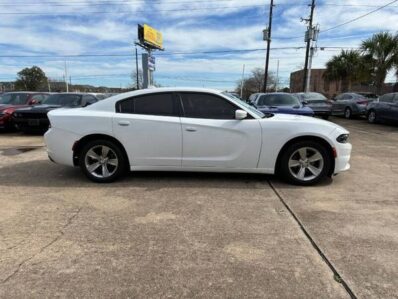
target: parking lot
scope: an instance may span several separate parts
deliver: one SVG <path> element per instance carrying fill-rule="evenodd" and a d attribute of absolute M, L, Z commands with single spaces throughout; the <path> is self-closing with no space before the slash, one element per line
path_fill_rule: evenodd
<path fill-rule="evenodd" d="M 0 297 L 120 297 L 143 298 L 175 297 L 228 298 L 256 297 L 285 298 L 398 298 L 398 126 L 372 125 L 363 120 L 348 120 L 333 118 L 334 122 L 341 124 L 350 131 L 353 148 L 350 171 L 314 187 L 299 187 L 285 184 L 272 176 L 237 174 L 147 173 L 133 174 L 113 184 L 100 185 L 89 182 L 79 170 L 53 164 L 47 159 L 42 137 L 9 133 L 0 135 L 0 268 Z"/>

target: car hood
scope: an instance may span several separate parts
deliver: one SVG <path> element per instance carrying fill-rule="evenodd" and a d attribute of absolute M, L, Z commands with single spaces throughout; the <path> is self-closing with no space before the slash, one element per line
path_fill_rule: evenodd
<path fill-rule="evenodd" d="M 307 126 L 312 128 L 317 127 L 322 127 L 332 130 L 330 131 L 337 129 L 344 132 L 348 133 L 348 132 L 345 128 L 338 125 L 329 121 L 317 118 L 299 115 L 285 114 L 276 114 L 272 116 L 274 117 L 268 118 L 271 120 L 277 122 L 282 122 L 291 124 L 292 127 L 301 126 Z M 263 119 L 267 121 L 267 118 Z"/>
<path fill-rule="evenodd" d="M 59 105 L 37 105 L 35 106 L 34 106 L 18 109 L 17 110 L 18 113 L 42 113 L 50 111 L 54 109 L 57 109 L 63 107 Z"/>
<path fill-rule="evenodd" d="M 1 111 L 11 108 L 20 108 L 27 107 L 27 105 L 16 105 L 4 104 L 0 104 L 0 111 Z"/>
<path fill-rule="evenodd" d="M 312 109 L 308 107 L 304 106 L 299 107 L 287 106 L 275 106 L 270 107 L 266 106 L 260 106 L 256 108 L 262 112 L 271 113 L 278 113 L 295 114 L 312 115 L 313 113 Z"/>

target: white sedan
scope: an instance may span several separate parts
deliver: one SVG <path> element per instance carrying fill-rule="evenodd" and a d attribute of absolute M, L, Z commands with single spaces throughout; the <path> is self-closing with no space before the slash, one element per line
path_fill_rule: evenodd
<path fill-rule="evenodd" d="M 330 176 L 349 169 L 351 146 L 347 141 L 350 132 L 335 124 L 314 118 L 293 115 L 275 114 L 263 114 L 230 94 L 214 90 L 194 88 L 158 88 L 130 92 L 114 96 L 84 108 L 54 110 L 49 113 L 50 129 L 46 132 L 45 137 L 49 158 L 56 163 L 73 166 L 79 166 L 88 178 L 96 182 L 112 182 L 126 171 L 192 171 L 279 174 L 292 183 L 307 185 L 316 183 L 326 176 Z"/>

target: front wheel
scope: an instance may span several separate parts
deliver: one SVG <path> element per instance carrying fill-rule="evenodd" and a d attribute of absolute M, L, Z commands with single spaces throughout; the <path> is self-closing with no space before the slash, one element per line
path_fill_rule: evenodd
<path fill-rule="evenodd" d="M 107 140 L 96 140 L 87 143 L 83 148 L 80 155 L 79 162 L 81 168 L 85 175 L 92 181 L 100 183 L 106 183 L 114 181 L 123 174 L 126 168 L 126 160 L 122 151 L 119 146 L 112 142 Z"/>
<path fill-rule="evenodd" d="M 300 185 L 312 185 L 317 183 L 325 177 L 326 177 L 329 172 L 331 165 L 330 155 L 325 147 L 321 143 L 310 141 L 303 141 L 295 143 L 288 147 L 286 151 L 282 154 L 281 161 L 281 173 L 284 179 L 292 183 Z"/>
<path fill-rule="evenodd" d="M 352 111 L 348 106 L 346 109 L 345 107 L 344 116 L 346 119 L 351 119 L 352 117 Z"/>
<path fill-rule="evenodd" d="M 376 112 L 374 110 L 370 110 L 368 114 L 368 122 L 371 123 L 377 123 L 377 121 L 378 121 Z"/>

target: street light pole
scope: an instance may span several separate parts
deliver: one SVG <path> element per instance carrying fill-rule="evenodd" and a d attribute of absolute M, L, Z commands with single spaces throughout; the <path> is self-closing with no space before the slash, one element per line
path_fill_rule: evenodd
<path fill-rule="evenodd" d="M 269 24 L 266 33 L 268 34 L 264 34 L 264 38 L 267 42 L 267 49 L 265 67 L 263 92 L 266 92 L 266 88 L 268 79 L 268 75 L 269 61 L 270 51 L 271 37 L 272 23 L 273 9 L 274 3 L 273 5 L 273 0 L 270 0 L 269 22 Z"/>

